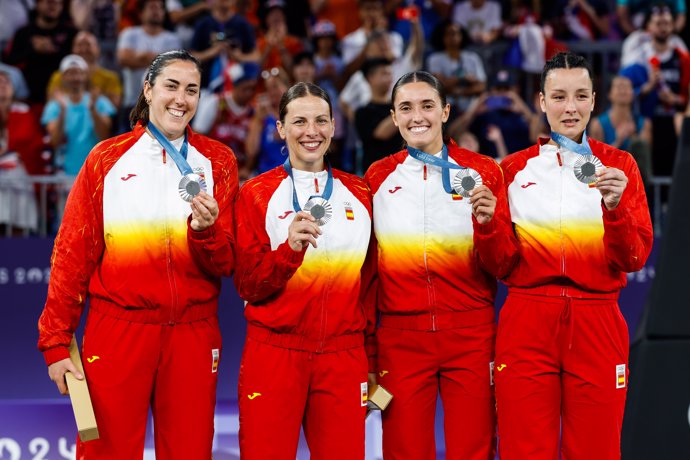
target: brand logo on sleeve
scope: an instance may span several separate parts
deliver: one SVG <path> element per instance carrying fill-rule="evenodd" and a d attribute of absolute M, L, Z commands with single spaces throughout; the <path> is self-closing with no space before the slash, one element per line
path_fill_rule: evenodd
<path fill-rule="evenodd" d="M 87 358 L 88 363 L 92 363 L 97 360 L 101 358 L 100 357 L 96 355 L 90 356 L 92 357 Z"/>
<path fill-rule="evenodd" d="M 385 370 L 383 370 L 379 372 L 379 376 L 382 377 L 389 373 L 389 371 Z"/>
<path fill-rule="evenodd" d="M 287 211 L 286 211 L 281 215 L 277 217 L 282 220 L 283 220 L 287 218 L 293 211 L 289 210 Z"/>
<path fill-rule="evenodd" d="M 135 177 L 138 175 L 130 173 L 126 176 L 121 177 L 122 182 L 123 181 L 127 181 L 133 177 Z"/>
<path fill-rule="evenodd" d="M 392 194 L 393 194 L 402 189 L 402 187 L 400 186 L 396 186 L 393 188 L 388 190 L 389 193 Z"/>
<path fill-rule="evenodd" d="M 262 394 L 258 392 L 254 392 L 251 394 L 246 396 L 251 400 L 252 400 L 260 396 L 262 396 Z"/>
<path fill-rule="evenodd" d="M 505 364 L 501 364 L 497 366 L 496 369 L 500 372 L 508 366 Z"/>
<path fill-rule="evenodd" d="M 521 185 L 521 188 L 525 189 L 533 185 L 538 185 L 534 182 L 530 182 L 532 181 L 529 182 L 525 184 Z"/>

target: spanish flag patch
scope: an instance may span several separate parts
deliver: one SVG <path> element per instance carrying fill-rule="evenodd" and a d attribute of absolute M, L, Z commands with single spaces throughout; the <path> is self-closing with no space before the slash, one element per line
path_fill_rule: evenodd
<path fill-rule="evenodd" d="M 345 215 L 347 220 L 354 220 L 354 212 L 350 202 L 346 202 L 344 203 L 345 211 Z"/>

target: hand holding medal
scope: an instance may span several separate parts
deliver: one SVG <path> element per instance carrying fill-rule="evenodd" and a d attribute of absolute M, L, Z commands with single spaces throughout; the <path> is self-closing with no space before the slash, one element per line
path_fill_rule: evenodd
<path fill-rule="evenodd" d="M 195 231 L 202 231 L 207 229 L 214 224 L 218 216 L 219 212 L 218 204 L 216 200 L 205 192 L 201 191 L 191 200 L 192 216 L 190 224 L 191 228 Z"/>
<path fill-rule="evenodd" d="M 492 219 L 495 212 L 496 204 L 496 198 L 490 189 L 484 185 L 480 185 L 472 190 L 470 193 L 470 203 L 472 207 L 472 213 L 476 220 L 481 224 L 488 224 Z"/>
<path fill-rule="evenodd" d="M 288 229 L 288 243 L 294 251 L 299 252 L 305 249 L 310 243 L 315 249 L 317 246 L 316 238 L 323 232 L 316 221 L 317 219 L 308 212 L 304 211 L 298 211 Z"/>
<path fill-rule="evenodd" d="M 627 187 L 628 179 L 624 172 L 616 168 L 607 168 L 596 171 L 596 181 L 595 186 L 599 191 L 601 193 L 604 205 L 609 210 L 615 209 L 618 205 L 625 189 Z"/>

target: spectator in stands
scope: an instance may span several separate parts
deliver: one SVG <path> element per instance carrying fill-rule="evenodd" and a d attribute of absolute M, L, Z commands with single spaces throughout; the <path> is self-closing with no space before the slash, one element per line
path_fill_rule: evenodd
<path fill-rule="evenodd" d="M 688 86 L 690 82 L 690 57 L 684 52 L 674 47 L 671 40 L 674 20 L 671 10 L 665 6 L 655 6 L 649 10 L 646 22 L 653 41 L 644 44 L 638 54 L 636 63 L 621 70 L 622 74 L 630 78 L 640 98 L 640 114 L 652 119 L 652 151 L 653 175 L 671 176 L 675 159 L 677 139 L 673 122 L 675 114 L 684 110 L 688 100 Z"/>
<path fill-rule="evenodd" d="M 46 100 L 46 88 L 52 72 L 58 69 L 62 58 L 69 54 L 72 47 L 72 41 L 77 32 L 69 23 L 65 13 L 63 0 L 37 0 L 35 9 L 29 23 L 17 31 L 13 39 L 6 62 L 18 67 L 22 70 L 30 92 L 28 100 L 31 104 L 39 104 L 39 110 Z"/>
<path fill-rule="evenodd" d="M 25 80 L 21 71 L 16 67 L 9 65 L 0 62 L 0 71 L 8 75 L 11 80 L 14 93 L 14 98 L 17 100 L 24 100 L 28 98 L 29 94 L 29 90 Z"/>
<path fill-rule="evenodd" d="M 120 2 L 114 2 L 111 0 L 71 0 L 71 6 L 70 10 L 72 19 L 77 29 L 91 32 L 95 36 L 100 49 L 99 65 L 109 69 L 118 69 L 116 59 L 116 49 L 119 30 L 118 29 L 118 22 L 120 11 Z"/>
<path fill-rule="evenodd" d="M 306 51 L 302 51 L 293 56 L 292 79 L 295 82 L 300 82 L 315 83 L 316 75 L 316 69 L 314 55 L 310 52 Z"/>
<path fill-rule="evenodd" d="M 631 153 L 637 162 L 644 183 L 647 184 L 652 174 L 651 165 L 652 125 L 650 119 L 635 113 L 633 109 L 634 97 L 632 82 L 627 77 L 617 76 L 612 80 L 608 95 L 610 106 L 608 110 L 591 121 L 588 131 L 588 136 L 617 148 Z"/>
<path fill-rule="evenodd" d="M 249 128 L 255 113 L 253 102 L 256 93 L 257 81 L 260 69 L 257 63 L 250 62 L 232 64 L 229 69 L 229 73 L 232 79 L 232 89 L 221 93 L 206 93 L 200 102 L 192 126 L 198 133 L 205 134 L 229 146 L 234 153 L 238 164 L 238 171 L 240 180 L 246 180 L 250 175 L 251 171 L 247 165 L 246 150 L 246 142 L 249 132 Z"/>
<path fill-rule="evenodd" d="M 262 68 L 269 69 L 275 67 L 281 67 L 290 73 L 292 69 L 292 57 L 303 50 L 303 46 L 302 42 L 298 37 L 288 34 L 285 11 L 285 3 L 281 0 L 269 0 L 266 5 L 265 17 L 262 22 L 263 34 L 258 40 L 257 44 L 260 54 L 259 62 Z"/>
<path fill-rule="evenodd" d="M 403 146 L 403 140 L 398 129 L 391 116 L 391 107 L 390 90 L 392 82 L 392 73 L 391 62 L 383 57 L 365 61 L 362 72 L 371 89 L 371 99 L 368 104 L 356 110 L 354 121 L 356 129 L 362 148 L 362 162 L 359 171 L 366 172 L 373 162 L 399 151 Z"/>
<path fill-rule="evenodd" d="M 73 176 L 77 175 L 89 152 L 98 142 L 110 136 L 112 125 L 112 118 L 116 113 L 116 109 L 107 97 L 100 95 L 96 88 L 91 92 L 87 91 L 88 81 L 88 64 L 82 57 L 74 54 L 65 57 L 60 64 L 62 87 L 55 91 L 52 98 L 46 105 L 41 120 L 49 135 L 52 144 L 57 153 L 56 157 L 58 169 L 68 175 Z"/>
<path fill-rule="evenodd" d="M 194 24 L 209 11 L 210 3 L 206 0 L 166 0 L 166 5 L 170 21 L 175 27 L 175 32 L 180 39 L 184 48 L 188 48 L 191 44 L 191 42 L 194 32 Z"/>
<path fill-rule="evenodd" d="M 12 39 L 18 29 L 24 26 L 28 23 L 31 10 L 36 2 L 28 0 L 5 0 L 0 3 L 0 18 L 3 18 L 0 22 L 0 52 L 2 52 Z"/>
<path fill-rule="evenodd" d="M 404 45 L 402 37 L 396 32 L 388 32 L 388 22 L 386 18 L 383 0 L 359 0 L 359 15 L 362 23 L 361 27 L 344 37 L 341 43 L 343 60 L 346 68 L 344 77 L 345 81 L 360 68 L 364 61 L 372 56 L 367 51 L 377 43 L 382 47 L 387 47 L 386 52 L 391 53 L 387 57 L 392 60 L 398 59 L 403 55 Z"/>
<path fill-rule="evenodd" d="M 455 118 L 458 114 L 466 111 L 472 101 L 486 89 L 486 75 L 481 58 L 475 52 L 463 50 L 463 29 L 457 24 L 450 21 L 444 21 L 437 26 L 432 35 L 432 45 L 437 51 L 428 56 L 427 65 L 427 70 L 439 79 L 448 91 L 448 100 L 452 108 L 451 119 Z"/>
<path fill-rule="evenodd" d="M 477 136 L 480 145 L 479 152 L 497 158 L 502 158 L 507 153 L 521 150 L 531 145 L 530 134 L 530 128 L 533 118 L 537 116 L 520 96 L 513 74 L 508 69 L 500 69 L 493 78 L 490 90 L 480 96 L 460 118 L 448 129 L 452 133 L 462 132 L 469 129 Z M 501 151 L 504 145 L 508 152 Z"/>
<path fill-rule="evenodd" d="M 214 91 L 220 89 L 223 83 L 223 72 L 230 61 L 238 62 L 256 61 L 260 58 L 256 45 L 256 38 L 254 30 L 247 20 L 236 12 L 236 0 L 210 0 L 210 13 L 197 22 L 191 44 L 195 56 L 202 64 L 202 88 L 208 88 Z"/>
<path fill-rule="evenodd" d="M 287 30 L 287 34 L 296 37 L 301 40 L 308 38 L 312 22 L 312 0 L 289 0 L 289 2 L 281 1 L 284 5 L 289 3 L 289 8 L 283 8 Z M 257 16 L 265 21 L 271 8 L 275 7 L 275 0 L 257 0 L 255 1 L 246 1 L 246 3 L 258 3 L 258 5 L 253 5 Z"/>
<path fill-rule="evenodd" d="M 554 30 L 554 38 L 562 40 L 594 40 L 607 38 L 610 30 L 610 23 L 609 16 L 611 12 L 607 0 L 571 0 L 567 2 L 543 2 L 541 16 L 543 23 L 552 26 Z"/>
<path fill-rule="evenodd" d="M 262 71 L 261 75 L 266 91 L 257 98 L 257 107 L 249 129 L 246 142 L 247 156 L 246 168 L 253 173 L 261 174 L 285 162 L 284 143 L 276 129 L 276 122 L 279 118 L 279 111 L 280 99 L 290 86 L 290 80 L 284 69 L 275 68 Z"/>
<path fill-rule="evenodd" d="M 393 81 L 395 81 L 403 75 L 421 68 L 424 50 L 423 32 L 418 17 L 411 17 L 409 20 L 413 28 L 413 36 L 404 54 L 399 56 L 394 48 L 394 41 L 391 34 L 380 29 L 374 30 L 368 37 L 368 41 L 361 55 L 356 58 L 358 62 L 362 56 L 368 59 L 383 58 L 392 61 Z M 357 109 L 367 104 L 371 98 L 371 90 L 361 71 L 357 71 L 347 82 L 340 95 L 340 102 L 343 112 L 351 122 L 354 118 L 354 114 Z"/>
<path fill-rule="evenodd" d="M 388 0 L 386 3 L 387 10 L 392 13 L 391 18 L 391 29 L 399 33 L 403 37 L 405 41 L 408 41 L 411 35 L 411 29 L 410 24 L 406 16 L 410 14 L 418 14 L 420 18 L 420 23 L 424 32 L 425 42 L 429 41 L 434 30 L 441 22 L 450 18 L 450 14 L 452 10 L 452 1 L 446 0 Z M 413 13 L 411 7 L 416 8 L 416 13 Z"/>
<path fill-rule="evenodd" d="M 23 164 L 27 159 L 31 161 L 35 158 L 39 158 L 46 147 L 42 141 L 41 130 L 26 104 L 15 102 L 12 81 L 7 73 L 0 71 L 0 178 L 6 184 L 11 182 L 11 186 L 6 188 L 0 188 L 0 234 L 6 233 L 6 227 L 17 229 L 36 230 L 38 222 L 38 217 L 33 185 L 28 181 L 26 169 Z"/>
<path fill-rule="evenodd" d="M 452 14 L 453 21 L 461 26 L 467 33 L 473 43 L 482 45 L 494 42 L 500 35 L 502 26 L 501 13 L 501 4 L 495 1 L 489 0 L 465 0 L 455 4 Z"/>
<path fill-rule="evenodd" d="M 72 49 L 72 53 L 81 56 L 87 63 L 89 67 L 88 71 L 89 89 L 97 91 L 108 98 L 116 108 L 119 108 L 122 97 L 122 86 L 118 74 L 100 66 L 99 62 L 100 52 L 100 48 L 95 36 L 91 33 L 86 31 L 80 31 L 74 38 Z M 50 98 L 55 91 L 59 90 L 62 84 L 61 73 L 59 70 L 53 73 L 49 82 L 47 91 Z"/>
<path fill-rule="evenodd" d="M 357 10 L 359 0 L 313 0 L 311 6 L 312 12 L 318 21 L 324 20 L 330 22 L 334 25 L 337 32 L 337 37 L 342 40 L 347 35 L 357 30 L 362 24 L 360 15 L 352 14 L 347 13 Z"/>
<path fill-rule="evenodd" d="M 156 55 L 166 51 L 181 48 L 181 41 L 175 34 L 164 29 L 165 9 L 163 0 L 137 0 L 138 9 L 140 13 L 141 25 L 126 28 L 120 34 L 117 46 L 117 60 L 122 69 L 124 88 L 119 130 L 124 132 L 129 126 L 128 117 L 143 87 L 146 70 Z"/>
<path fill-rule="evenodd" d="M 617 0 L 617 14 L 619 24 L 625 33 L 629 34 L 642 27 L 646 13 L 652 6 L 660 4 L 659 0 Z M 673 27 L 674 31 L 679 33 L 684 29 L 686 20 L 686 0 L 669 0 L 663 3 L 670 8 L 675 16 Z"/>

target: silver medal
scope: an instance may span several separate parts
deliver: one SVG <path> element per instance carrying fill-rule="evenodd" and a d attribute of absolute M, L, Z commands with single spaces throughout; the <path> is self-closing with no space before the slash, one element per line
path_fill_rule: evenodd
<path fill-rule="evenodd" d="M 309 212 L 315 219 L 317 224 L 321 226 L 325 225 L 331 218 L 333 213 L 332 210 L 332 205 L 326 200 L 320 197 L 315 197 L 308 200 L 303 209 L 305 212 Z"/>
<path fill-rule="evenodd" d="M 190 203 L 194 197 L 202 191 L 206 192 L 207 187 L 204 179 L 197 174 L 191 173 L 186 175 L 181 179 L 178 187 L 178 191 L 182 199 Z"/>
<path fill-rule="evenodd" d="M 596 171 L 605 167 L 600 160 L 594 155 L 580 155 L 574 164 L 574 176 L 581 182 L 589 185 L 596 182 Z"/>
<path fill-rule="evenodd" d="M 470 168 L 458 170 L 453 180 L 452 186 L 456 193 L 466 198 L 470 197 L 469 193 L 477 187 L 481 186 L 483 183 L 481 175 L 475 170 Z"/>

